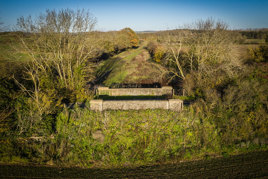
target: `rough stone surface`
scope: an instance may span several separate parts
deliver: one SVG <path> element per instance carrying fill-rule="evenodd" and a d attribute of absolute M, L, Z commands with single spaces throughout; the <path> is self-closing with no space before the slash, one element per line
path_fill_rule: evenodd
<path fill-rule="evenodd" d="M 153 109 L 167 109 L 175 111 L 181 111 L 183 107 L 183 101 L 179 99 L 171 99 L 169 100 L 91 100 L 90 102 L 90 106 L 91 110 L 99 111 L 108 110 L 134 110 Z"/>
<path fill-rule="evenodd" d="M 136 96 L 143 95 L 156 96 L 160 96 L 164 95 L 171 96 L 173 95 L 173 90 L 171 86 L 165 86 L 161 88 L 119 88 L 111 89 L 107 87 L 99 87 L 98 90 L 98 94 L 101 95 L 118 96 Z"/>
<path fill-rule="evenodd" d="M 183 108 L 183 104 L 182 100 L 176 99 L 169 99 L 169 109 L 172 110 L 177 111 L 181 111 Z"/>
<path fill-rule="evenodd" d="M 103 110 L 102 107 L 103 100 L 101 99 L 97 99 L 99 100 L 91 100 L 90 103 L 90 109 L 93 110 L 98 111 L 102 111 Z"/>
<path fill-rule="evenodd" d="M 106 109 L 115 110 L 119 110 L 117 109 L 123 110 L 127 110 L 131 109 L 135 110 L 146 109 L 168 109 L 168 101 L 166 100 L 120 100 L 114 101 L 110 100 L 112 101 L 104 101 L 103 104 L 103 110 L 108 110 Z"/>

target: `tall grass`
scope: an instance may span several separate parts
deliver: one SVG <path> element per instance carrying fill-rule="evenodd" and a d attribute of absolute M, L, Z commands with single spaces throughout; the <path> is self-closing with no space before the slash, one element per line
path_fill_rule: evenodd
<path fill-rule="evenodd" d="M 82 163 L 87 166 L 93 165 L 108 166 L 121 166 L 146 164 L 184 158 L 183 155 L 193 149 L 201 149 L 200 134 L 197 130 L 199 124 L 198 120 L 187 118 L 182 115 L 175 112 L 162 110 L 127 111 L 106 111 L 102 113 L 83 110 L 77 108 L 72 111 L 62 113 L 58 118 L 57 128 L 58 132 L 57 138 L 64 138 L 68 140 L 69 146 L 63 150 L 74 151 L 68 153 L 64 158 L 65 161 L 71 161 L 78 164 Z M 96 132 L 101 136 L 103 135 L 103 139 L 93 138 Z M 188 146 L 192 148 L 187 151 Z"/>
<path fill-rule="evenodd" d="M 57 118 L 56 128 L 57 133 L 52 144 L 56 146 L 52 151 L 47 149 L 45 150 L 49 156 L 46 160 L 53 160 L 62 164 L 67 165 L 89 167 L 110 167 L 133 166 L 170 162 L 177 162 L 182 160 L 201 159 L 211 156 L 219 156 L 223 154 L 231 154 L 248 149 L 241 148 L 234 143 L 224 143 L 224 137 L 222 129 L 215 122 L 211 116 L 201 116 L 191 107 L 187 108 L 181 113 L 166 110 L 116 111 L 92 112 L 86 108 L 82 109 L 77 106 L 71 110 L 66 108 Z M 252 149 L 256 150 L 256 146 Z"/>

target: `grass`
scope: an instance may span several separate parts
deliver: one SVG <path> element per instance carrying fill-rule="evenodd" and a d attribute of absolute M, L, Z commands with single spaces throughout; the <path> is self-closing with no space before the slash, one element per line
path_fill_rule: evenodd
<path fill-rule="evenodd" d="M 83 110 L 76 104 L 73 109 L 65 108 L 58 116 L 56 120 L 56 127 L 57 133 L 53 135 L 53 139 L 45 137 L 44 142 L 36 141 L 36 143 L 17 143 L 15 147 L 17 151 L 20 147 L 20 153 L 26 153 L 30 161 L 44 163 L 52 160 L 58 165 L 69 166 L 92 167 L 108 167 L 108 168 L 129 166 L 133 167 L 136 166 L 170 162 L 177 162 L 181 161 L 212 158 L 216 156 L 230 155 L 252 151 L 267 150 L 267 146 L 262 147 L 258 146 L 253 150 L 249 148 L 242 148 L 235 145 L 224 145 L 217 126 L 213 124 L 208 120 L 204 120 L 201 124 L 194 111 L 187 107 L 183 112 L 179 112 L 158 109 L 156 110 L 130 110 L 126 111 L 116 110 L 100 112 L 89 111 L 87 105 Z M 95 132 L 103 136 L 103 141 L 93 137 Z"/>
<path fill-rule="evenodd" d="M 19 41 L 15 33 L 0 33 L 0 74 L 2 77 L 7 76 L 9 77 L 10 76 L 15 72 L 19 71 L 23 66 L 22 64 L 28 61 L 29 57 L 25 51 L 23 51 Z"/>
<path fill-rule="evenodd" d="M 110 63 L 110 61 L 113 61 L 114 63 L 112 67 L 111 65 L 111 72 L 108 77 L 104 82 L 104 83 L 106 86 L 110 86 L 115 83 L 124 83 L 124 82 L 127 77 L 131 72 L 133 67 L 132 65 L 134 64 L 129 63 L 131 59 L 132 59 L 142 52 L 144 50 L 143 47 L 139 47 L 141 48 L 129 50 L 120 54 L 115 57 L 111 59 L 107 62 L 105 63 Z"/>
<path fill-rule="evenodd" d="M 265 39 L 246 39 L 244 43 L 245 44 L 265 44 L 265 42 L 266 44 Z"/>
<path fill-rule="evenodd" d="M 197 147 L 201 144 L 197 135 L 191 135 L 198 124 L 198 120 L 194 125 L 196 126 L 189 126 L 188 119 L 176 112 L 164 110 L 147 110 L 135 111 L 131 110 L 127 111 L 107 111 L 102 113 L 83 110 L 75 109 L 69 119 L 69 124 L 63 121 L 68 121 L 68 113 L 63 113 L 58 117 L 59 124 L 57 130 L 62 137 L 66 131 L 66 137 L 71 138 L 70 144 L 71 148 L 65 150 L 74 151 L 79 150 L 78 156 L 79 161 L 77 161 L 80 165 L 84 162 L 91 167 L 92 165 L 99 166 L 108 166 L 115 167 L 129 165 L 141 165 L 153 163 L 160 161 L 174 160 L 181 159 L 185 152 L 183 148 L 187 146 Z M 101 131 L 105 137 L 103 142 L 99 142 L 91 138 L 91 134 L 96 130 Z M 69 154 L 63 160 L 73 160 Z M 70 129 L 73 132 L 70 136 Z M 82 128 L 78 126 L 84 126 Z"/>
<path fill-rule="evenodd" d="M 27 53 L 23 51 L 19 40 L 18 39 L 15 33 L 0 33 L 0 52 L 1 50 L 0 57 L 0 63 L 4 63 L 8 61 L 10 62 L 13 61 L 18 61 L 22 62 L 23 61 L 27 61 L 28 55 L 27 57 Z"/>
<path fill-rule="evenodd" d="M 145 46 L 140 46 L 140 47 L 136 49 L 132 49 L 124 52 L 118 55 L 117 57 L 121 58 L 126 62 L 128 62 L 135 57 L 144 50 L 143 47 Z"/>
<path fill-rule="evenodd" d="M 217 115 L 209 114 L 202 118 L 203 122 L 201 122 L 202 112 L 189 111 L 185 110 L 181 113 L 165 110 L 117 111 L 104 111 L 103 113 L 91 112 L 86 105 L 84 110 L 75 108 L 73 109 L 66 109 L 60 113 L 55 120 L 57 133 L 54 133 L 55 141 L 39 142 L 35 145 L 23 144 L 15 143 L 13 150 L 26 156 L 31 160 L 35 157 L 44 157 L 44 161 L 53 159 L 64 165 L 89 167 L 92 166 L 131 166 L 149 164 L 160 162 L 177 161 L 184 159 L 194 159 L 211 155 L 221 155 L 223 146 L 222 141 L 222 134 L 226 129 L 231 134 L 233 127 L 231 122 L 223 123 L 223 127 L 217 125 L 210 121 Z M 158 79 L 160 73 L 158 64 L 148 61 L 146 55 L 146 51 L 142 46 L 137 49 L 131 49 L 103 62 L 99 70 L 100 76 L 104 73 L 108 72 L 103 83 L 108 86 L 114 83 L 134 83 L 151 82 Z M 2 57 L 3 64 L 13 60 L 12 55 L 13 50 L 12 43 L 16 46 L 16 42 L 9 42 L 7 37 L 1 36 L 2 39 L 0 48 Z M 95 131 L 101 131 L 105 137 L 103 143 L 93 138 L 92 135 Z M 103 99 L 133 99 L 138 97 L 131 97 L 127 96 L 119 97 L 112 97 L 103 96 Z M 23 51 L 15 58 L 16 65 L 25 58 Z M 237 148 L 230 146 L 226 146 L 231 148 L 223 155 L 229 155 Z M 237 151 L 247 152 L 249 149 L 238 148 Z M 141 96 L 140 99 L 151 99 L 151 96 Z M 12 153 L 12 149 L 3 151 Z M 22 159 L 14 157 L 14 161 Z M 260 147 L 255 148 L 251 149 L 257 150 Z M 4 160 L 8 160 L 8 155 Z"/>
<path fill-rule="evenodd" d="M 146 49 L 144 49 L 144 45 L 142 45 L 136 49 L 131 49 L 124 52 L 114 57 L 109 59 L 101 64 L 98 70 L 98 76 L 106 76 L 102 83 L 109 87 L 113 86 L 115 84 L 148 84 L 157 83 L 161 82 L 162 71 L 160 65 L 148 60 L 150 56 Z M 110 74 L 103 75 L 108 72 Z"/>

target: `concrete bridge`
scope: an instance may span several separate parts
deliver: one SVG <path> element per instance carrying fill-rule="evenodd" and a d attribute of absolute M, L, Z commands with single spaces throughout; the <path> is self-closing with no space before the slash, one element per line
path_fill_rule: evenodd
<path fill-rule="evenodd" d="M 170 86 L 164 86 L 161 88 L 117 88 L 99 87 L 97 90 L 98 95 L 118 96 L 172 96 L 173 94 L 173 88 Z"/>
<path fill-rule="evenodd" d="M 115 100 L 110 100 L 96 99 L 90 101 L 90 109 L 93 110 L 97 111 L 110 110 L 133 110 L 156 109 L 163 109 L 177 111 L 181 111 L 183 108 L 183 101 L 179 99 L 142 99 L 136 100 L 137 99 Z M 166 96 L 170 98 L 172 97 L 173 93 L 173 89 L 169 86 L 164 86 L 166 87 L 158 88 L 121 88 L 113 89 L 105 87 L 100 87 L 97 91 L 97 95 L 120 96 Z"/>

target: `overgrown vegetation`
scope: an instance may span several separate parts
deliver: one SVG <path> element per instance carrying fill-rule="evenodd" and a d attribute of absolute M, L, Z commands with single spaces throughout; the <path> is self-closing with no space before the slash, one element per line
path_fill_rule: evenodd
<path fill-rule="evenodd" d="M 268 96 L 267 45 L 253 45 L 248 48 L 244 43 L 245 34 L 235 31 L 229 31 L 225 23 L 212 20 L 199 21 L 190 29 L 139 34 L 128 28 L 115 32 L 99 32 L 93 31 L 96 20 L 88 11 L 75 11 L 69 9 L 57 11 L 49 11 L 36 18 L 18 18 L 18 32 L 0 34 L 1 61 L 0 102 L 1 137 L 0 158 L 1 162 L 30 162 L 83 167 L 105 167 L 134 166 L 164 162 L 177 162 L 182 160 L 201 159 L 215 156 L 228 155 L 259 150 L 267 150 L 268 128 Z M 178 96 L 189 102 L 182 113 L 162 110 L 122 111 L 106 111 L 102 113 L 90 111 L 88 101 L 94 97 L 94 88 L 99 85 L 115 86 L 119 84 L 155 84 L 170 85 L 186 96 Z M 237 53 L 236 48 L 245 50 L 241 53 Z"/>

